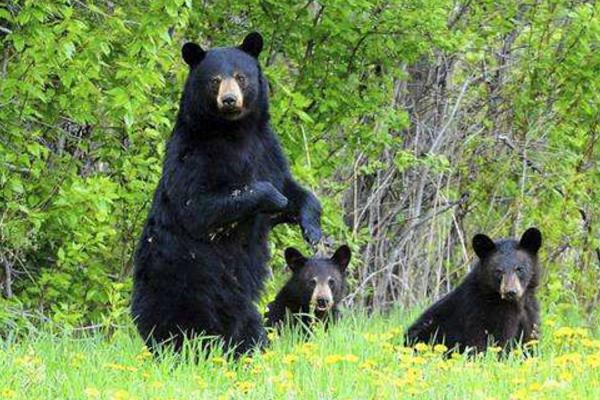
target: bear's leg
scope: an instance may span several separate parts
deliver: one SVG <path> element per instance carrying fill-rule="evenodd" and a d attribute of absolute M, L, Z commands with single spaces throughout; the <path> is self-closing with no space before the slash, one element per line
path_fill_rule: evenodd
<path fill-rule="evenodd" d="M 287 215 L 279 218 L 275 223 L 287 223 L 294 222 L 300 225 L 305 241 L 312 245 L 317 244 L 321 239 L 322 234 L 320 224 L 320 220 L 322 211 L 321 206 L 318 200 L 312 192 L 308 191 L 302 187 L 289 175 L 284 184 L 284 188 L 283 192 L 290 202 L 286 211 Z"/>
<path fill-rule="evenodd" d="M 266 333 L 262 322 L 262 318 L 253 305 L 244 319 L 236 323 L 236 329 L 229 338 L 225 338 L 229 348 L 233 348 L 234 354 L 236 358 L 248 353 L 255 349 L 261 350 L 267 345 L 268 341 Z"/>

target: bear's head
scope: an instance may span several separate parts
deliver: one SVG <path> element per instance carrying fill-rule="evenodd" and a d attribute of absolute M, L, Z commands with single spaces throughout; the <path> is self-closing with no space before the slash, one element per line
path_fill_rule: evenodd
<path fill-rule="evenodd" d="M 527 288 L 537 288 L 539 276 L 538 253 L 542 243 L 542 234 L 537 228 L 529 228 L 519 240 L 509 239 L 494 241 L 484 234 L 478 234 L 473 237 L 472 244 L 475 252 L 480 260 L 479 269 L 479 282 L 485 287 L 497 293 L 503 301 L 519 302 L 523 297 Z"/>
<path fill-rule="evenodd" d="M 300 298 L 303 306 L 308 306 L 318 314 L 322 314 L 326 313 L 336 306 L 341 299 L 346 285 L 345 272 L 351 257 L 351 252 L 348 246 L 344 245 L 337 249 L 332 258 L 306 258 L 301 252 L 294 248 L 287 248 L 285 251 L 285 257 L 287 264 L 293 273 L 290 283 L 294 286 L 295 291 Z"/>
<path fill-rule="evenodd" d="M 263 37 L 258 33 L 254 32 L 247 35 L 242 44 L 238 47 L 216 48 L 205 51 L 196 43 L 186 43 L 181 50 L 184 61 L 189 65 L 190 70 L 186 84 L 183 104 L 184 110 L 192 120 L 199 116 L 214 118 L 227 121 L 240 121 L 250 116 L 266 112 L 266 99 L 267 87 L 258 62 L 258 57 L 263 47 Z"/>

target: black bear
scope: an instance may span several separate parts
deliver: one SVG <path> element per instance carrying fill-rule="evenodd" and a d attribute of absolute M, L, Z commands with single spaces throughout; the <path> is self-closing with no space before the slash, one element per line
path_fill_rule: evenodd
<path fill-rule="evenodd" d="M 494 241 L 484 234 L 476 234 L 472 240 L 473 248 L 479 259 L 475 266 L 458 287 L 427 309 L 406 333 L 406 344 L 413 344 L 417 342 L 434 343 L 443 343 L 450 349 L 456 349 L 462 352 L 471 347 L 477 352 L 486 350 L 488 345 L 497 345 L 508 351 L 520 340 L 524 343 L 537 337 L 539 325 L 539 306 L 535 296 L 540 276 L 538 253 L 542 243 L 542 236 L 537 228 L 529 228 L 519 240 L 509 239 Z"/>
<path fill-rule="evenodd" d="M 278 327 L 288 320 L 292 324 L 300 321 L 304 327 L 309 327 L 312 321 L 318 320 L 326 323 L 339 317 L 338 305 L 345 290 L 346 282 L 345 273 L 351 257 L 351 252 L 348 246 L 344 245 L 337 249 L 332 258 L 306 258 L 301 252 L 294 248 L 286 248 L 285 253 L 286 263 L 292 272 L 292 276 L 276 296 L 275 300 L 268 305 L 268 310 L 266 314 L 266 325 L 270 327 Z"/>
<path fill-rule="evenodd" d="M 321 239 L 320 221 L 321 205 L 314 195 L 300 186 L 292 177 L 284 154 L 270 126 L 267 93 L 267 83 L 257 59 L 264 43 L 260 33 L 250 33 L 239 47 L 217 48 L 206 51 L 196 44 L 188 43 L 183 46 L 182 55 L 189 69 L 174 130 L 168 142 L 162 175 L 154 195 L 153 202 L 134 257 L 134 283 L 132 305 L 132 315 L 139 331 L 149 347 L 168 342 L 178 351 L 185 336 L 211 336 L 220 338 L 226 350 L 234 350 L 237 355 L 264 344 L 266 338 L 262 318 L 255 305 L 267 274 L 268 234 L 273 225 L 284 222 L 299 224 L 307 241 L 313 245 Z"/>

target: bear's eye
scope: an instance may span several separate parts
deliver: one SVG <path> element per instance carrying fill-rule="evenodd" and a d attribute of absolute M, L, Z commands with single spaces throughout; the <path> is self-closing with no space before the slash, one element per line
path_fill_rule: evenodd
<path fill-rule="evenodd" d="M 211 85 L 216 87 L 221 81 L 221 78 L 219 77 L 214 77 L 210 79 L 210 83 Z"/>
<path fill-rule="evenodd" d="M 524 267 L 520 265 L 517 265 L 515 269 L 516 273 L 520 274 L 524 272 Z"/>
<path fill-rule="evenodd" d="M 503 270 L 501 269 L 496 269 L 494 272 L 495 276 L 498 277 L 502 276 L 503 272 Z"/>
<path fill-rule="evenodd" d="M 317 278 L 315 277 L 313 278 L 309 281 L 309 285 L 312 287 L 316 286 L 317 282 Z"/>
<path fill-rule="evenodd" d="M 335 280 L 333 278 L 329 278 L 328 281 L 328 283 L 330 287 L 334 287 L 335 285 Z"/>
<path fill-rule="evenodd" d="M 237 74 L 236 73 L 235 78 L 239 83 L 243 85 L 245 83 L 246 79 L 246 77 L 242 74 Z"/>

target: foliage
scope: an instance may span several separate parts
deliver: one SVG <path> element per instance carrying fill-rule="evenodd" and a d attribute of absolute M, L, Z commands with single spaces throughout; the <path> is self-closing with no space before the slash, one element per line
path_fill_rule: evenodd
<path fill-rule="evenodd" d="M 592 309 L 599 299 L 600 251 L 598 137 L 600 5 L 587 2 L 555 0 L 546 2 L 401 0 L 311 1 L 119 1 L 6 1 L 0 11 L 0 252 L 0 281 L 5 299 L 0 299 L 0 318 L 8 322 L 40 316 L 73 326 L 95 322 L 112 325 L 122 320 L 128 303 L 132 254 L 160 173 L 165 142 L 171 131 L 186 70 L 179 54 L 182 42 L 193 39 L 206 47 L 237 44 L 249 30 L 260 30 L 266 37 L 266 51 L 260 56 L 272 90 L 272 119 L 298 179 L 315 190 L 325 205 L 324 226 L 328 243 L 350 241 L 355 251 L 352 303 L 381 307 L 400 301 L 407 305 L 448 290 L 468 265 L 467 239 L 478 230 L 495 235 L 518 234 L 528 225 L 540 225 L 546 238 L 544 258 L 550 271 L 543 290 L 547 305 L 581 303 Z M 281 249 L 290 244 L 302 245 L 297 228 L 281 226 L 273 235 L 274 267 L 282 266 Z"/>

